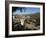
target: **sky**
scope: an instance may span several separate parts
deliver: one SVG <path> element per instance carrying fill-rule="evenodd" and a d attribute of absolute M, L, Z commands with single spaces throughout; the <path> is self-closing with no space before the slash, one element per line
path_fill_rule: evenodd
<path fill-rule="evenodd" d="M 16 10 L 16 8 L 14 8 L 16 11 L 13 11 L 13 15 L 16 15 L 16 14 L 35 14 L 35 13 L 40 13 L 40 8 L 35 8 L 35 7 L 25 7 L 26 8 L 24 13 L 24 9 L 22 10 L 22 12 L 20 10 Z M 23 7 L 22 7 L 23 8 Z"/>

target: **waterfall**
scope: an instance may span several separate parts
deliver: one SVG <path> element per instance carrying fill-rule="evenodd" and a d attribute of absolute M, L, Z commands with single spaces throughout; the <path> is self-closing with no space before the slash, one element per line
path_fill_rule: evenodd
<path fill-rule="evenodd" d="M 22 27 L 24 24 L 25 19 L 20 19 Z"/>

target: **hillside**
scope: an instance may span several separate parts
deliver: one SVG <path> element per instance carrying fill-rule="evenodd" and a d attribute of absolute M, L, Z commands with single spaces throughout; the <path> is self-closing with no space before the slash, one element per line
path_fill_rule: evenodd
<path fill-rule="evenodd" d="M 19 31 L 22 30 L 20 31 L 25 30 L 39 30 L 40 28 L 40 13 L 36 13 L 34 14 L 30 14 L 26 15 L 28 14 L 24 15 L 15 15 L 15 17 L 17 18 L 13 19 L 14 20 L 12 26 L 13 29 L 11 30 L 15 31 Z M 26 19 L 22 21 L 24 21 L 24 23 L 25 24 L 21 25 L 21 21 L 19 21 L 23 19 Z M 16 17 L 16 16 L 17 16 L 18 17 Z"/>

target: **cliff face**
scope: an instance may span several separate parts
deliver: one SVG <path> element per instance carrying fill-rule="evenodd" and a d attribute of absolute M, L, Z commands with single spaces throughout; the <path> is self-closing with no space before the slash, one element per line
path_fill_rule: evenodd
<path fill-rule="evenodd" d="M 20 30 L 18 31 L 23 30 L 39 30 L 40 28 L 40 14 L 38 12 L 37 14 L 33 14 L 25 15 L 18 15 L 14 16 L 13 21 L 12 27 L 13 29 L 11 30 L 16 31 Z"/>

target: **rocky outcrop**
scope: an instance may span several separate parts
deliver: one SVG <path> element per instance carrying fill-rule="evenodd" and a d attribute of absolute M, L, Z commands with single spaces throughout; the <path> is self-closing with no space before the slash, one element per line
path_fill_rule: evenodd
<path fill-rule="evenodd" d="M 13 21 L 12 27 L 13 29 L 11 30 L 15 31 L 26 30 L 39 30 L 40 28 L 40 14 L 32 14 L 34 15 L 30 14 L 32 15 L 18 15 L 14 16 Z"/>

